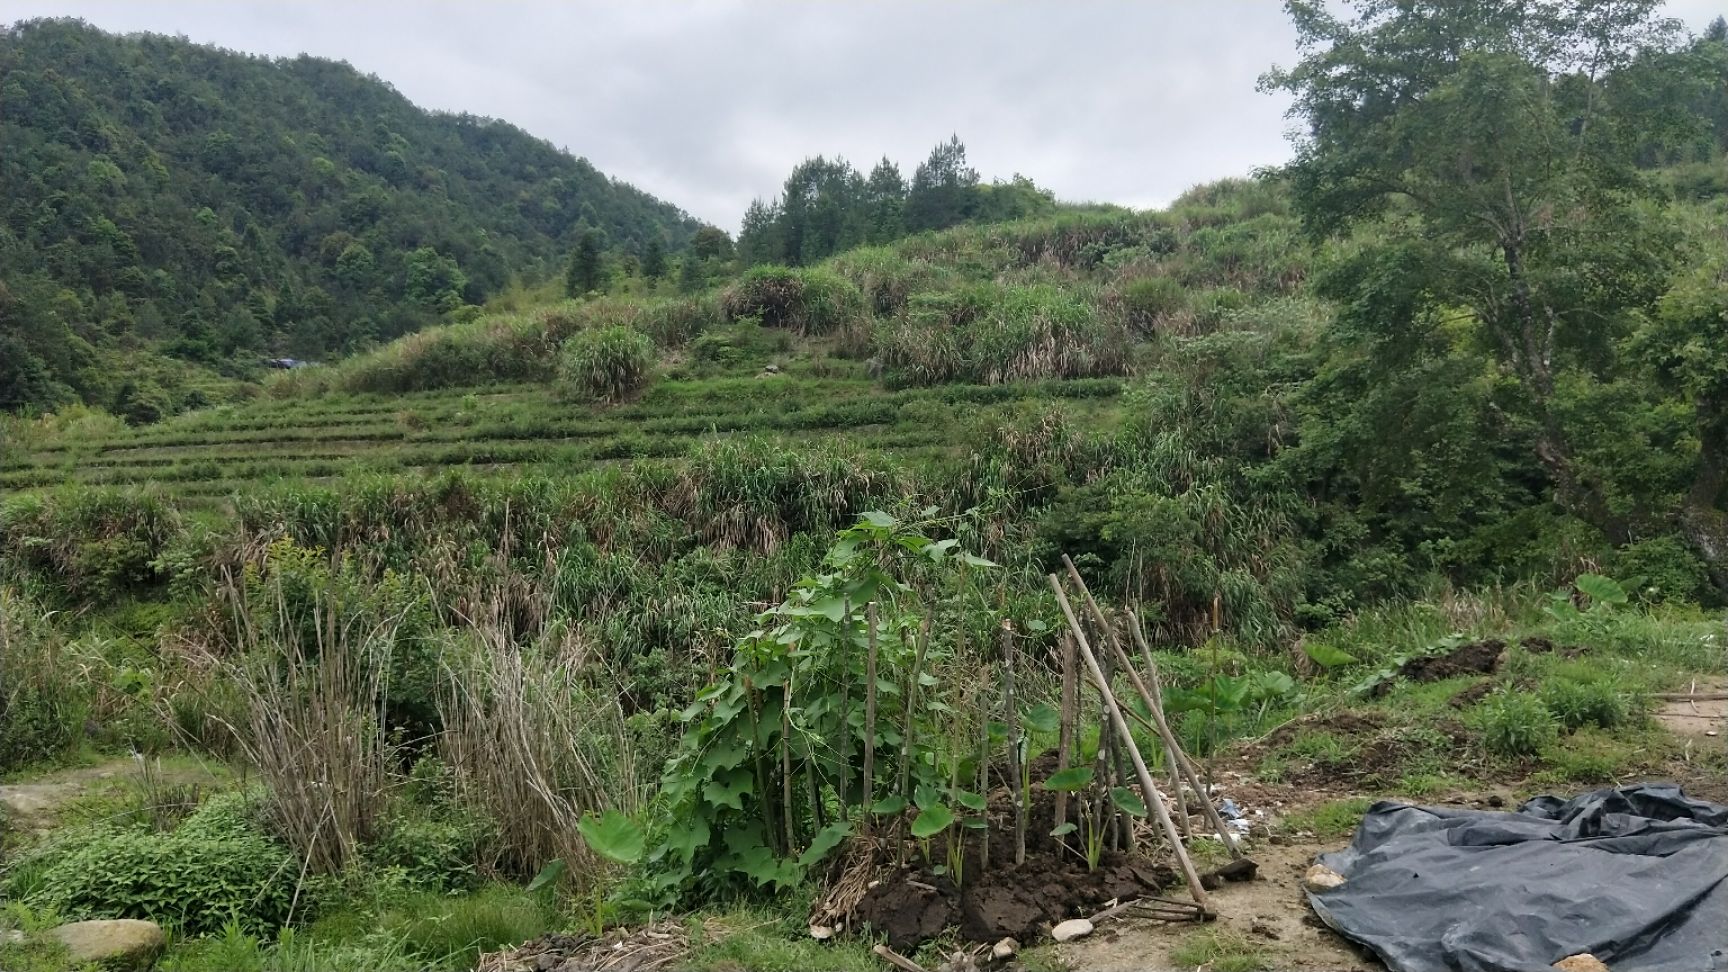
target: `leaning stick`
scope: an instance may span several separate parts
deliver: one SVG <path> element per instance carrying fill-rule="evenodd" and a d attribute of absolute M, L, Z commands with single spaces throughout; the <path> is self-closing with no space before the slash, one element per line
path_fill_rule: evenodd
<path fill-rule="evenodd" d="M 874 782 L 873 777 L 876 742 L 875 735 L 877 699 L 878 629 L 878 605 L 873 601 L 866 606 L 867 628 L 867 647 L 865 689 L 864 750 L 861 781 L 863 821 L 862 832 L 868 834 L 871 828 L 872 810 L 874 803 Z"/>
<path fill-rule="evenodd" d="M 1152 686 L 1150 690 L 1131 665 L 1128 670 L 1130 680 L 1156 722 L 1158 734 L 1163 738 L 1177 768 L 1199 798 L 1207 820 L 1215 828 L 1233 859 L 1240 859 L 1243 855 L 1234 838 L 1213 803 L 1209 792 L 1201 783 L 1198 772 L 1176 739 L 1164 713 L 1156 666 L 1136 617 L 1130 612 L 1133 633 L 1147 659 L 1151 670 Z M 1113 645 L 1118 651 L 1122 651 L 1120 645 Z"/>
<path fill-rule="evenodd" d="M 915 730 L 915 721 L 920 685 L 919 678 L 923 668 L 931 630 L 931 620 L 927 617 L 921 621 L 915 658 L 904 697 L 906 707 L 902 749 L 899 770 L 899 793 L 906 795 L 910 785 L 910 772 Z"/>
<path fill-rule="evenodd" d="M 1072 630 L 1080 654 L 1099 691 L 1116 733 L 1130 756 L 1146 799 L 1154 812 L 1159 826 L 1171 846 L 1194 901 L 1203 907 L 1208 907 L 1208 899 L 1197 872 L 1164 805 L 1162 797 L 1133 738 L 1132 732 L 1081 629 L 1080 625 L 1056 575 L 1048 574 L 1047 579 Z"/>
<path fill-rule="evenodd" d="M 850 694 L 849 661 L 851 643 L 848 631 L 847 636 L 842 639 L 839 649 L 842 654 L 842 662 L 838 667 L 839 692 L 838 711 L 840 731 L 836 754 L 838 777 L 836 793 L 839 820 L 847 822 L 850 818 L 848 808 L 848 797 L 850 782 L 850 765 L 851 747 L 849 716 Z M 849 599 L 843 601 L 843 615 L 848 630 L 852 618 Z M 821 804 L 818 799 L 815 804 L 820 808 Z"/>

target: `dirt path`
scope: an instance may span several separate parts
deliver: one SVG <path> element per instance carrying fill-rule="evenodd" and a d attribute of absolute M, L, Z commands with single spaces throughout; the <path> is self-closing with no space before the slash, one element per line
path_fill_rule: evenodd
<path fill-rule="evenodd" d="M 0 784 L 0 806 L 11 829 L 38 833 L 52 829 L 59 814 L 65 807 L 88 796 L 140 785 L 143 778 L 138 758 L 120 757 L 97 764 L 52 771 L 25 782 Z M 225 770 L 221 767 L 200 765 L 180 760 L 163 760 L 159 766 L 160 781 L 168 784 L 195 783 L 209 784 L 220 780 Z"/>
<path fill-rule="evenodd" d="M 1713 739 L 1726 746 L 1728 742 L 1721 742 L 1728 734 L 1728 699 L 1703 701 L 1668 701 L 1661 703 L 1654 715 L 1655 719 L 1677 737 L 1689 742 Z M 1698 679 L 1685 690 L 1697 694 L 1717 694 L 1728 692 L 1728 680 L 1714 679 Z"/>
<path fill-rule="evenodd" d="M 1166 923 L 1137 918 L 1104 923 L 1093 937 L 1056 948 L 1058 956 L 1069 969 L 1090 972 L 1190 972 L 1195 966 L 1178 964 L 1171 954 L 1195 936 L 1217 932 L 1248 944 L 1264 959 L 1266 968 L 1287 972 L 1379 972 L 1385 967 L 1318 923 L 1303 898 L 1300 879 L 1317 854 L 1340 844 L 1301 843 L 1285 845 L 1260 844 L 1249 854 L 1260 866 L 1258 878 L 1251 882 L 1227 884 L 1210 894 L 1219 919 L 1205 926 Z"/>

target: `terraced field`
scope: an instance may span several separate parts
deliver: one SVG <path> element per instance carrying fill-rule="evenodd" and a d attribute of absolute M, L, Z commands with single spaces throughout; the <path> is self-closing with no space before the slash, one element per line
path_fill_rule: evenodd
<path fill-rule="evenodd" d="M 9 447 L 0 461 L 0 489 L 24 491 L 72 482 L 95 485 L 159 484 L 179 496 L 217 498 L 248 486 L 284 479 L 323 480 L 357 472 L 413 472 L 453 466 L 574 471 L 599 463 L 681 456 L 709 439 L 750 434 L 791 444 L 822 438 L 913 460 L 958 455 L 969 430 L 990 425 L 1023 408 L 1048 408 L 1054 401 L 1094 419 L 1113 408 L 1123 386 L 1119 380 L 1081 380 L 889 390 L 846 363 L 827 359 L 815 370 L 661 381 L 637 402 L 610 407 L 566 402 L 549 386 L 529 384 L 401 395 L 271 399 L 198 411 L 150 427 Z"/>

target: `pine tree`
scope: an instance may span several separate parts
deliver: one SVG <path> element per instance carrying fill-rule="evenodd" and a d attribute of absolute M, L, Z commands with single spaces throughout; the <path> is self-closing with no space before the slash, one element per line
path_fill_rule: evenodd
<path fill-rule="evenodd" d="M 933 148 L 928 159 L 915 170 L 905 205 L 905 228 L 911 232 L 944 228 L 958 224 L 971 215 L 970 209 L 979 181 L 978 172 L 967 165 L 965 148 L 956 135 Z"/>
<path fill-rule="evenodd" d="M 666 257 L 662 243 L 657 237 L 649 241 L 641 261 L 641 271 L 643 276 L 650 281 L 657 281 L 666 275 L 667 268 Z"/>
<path fill-rule="evenodd" d="M 905 230 L 903 213 L 906 201 L 906 184 L 897 166 L 884 156 L 872 170 L 865 185 L 864 195 L 867 242 L 874 244 L 887 243 L 904 235 Z"/>
<path fill-rule="evenodd" d="M 598 234 L 592 230 L 586 230 L 580 237 L 567 270 L 565 284 L 567 294 L 572 297 L 582 297 L 591 292 L 604 291 L 603 263 Z"/>

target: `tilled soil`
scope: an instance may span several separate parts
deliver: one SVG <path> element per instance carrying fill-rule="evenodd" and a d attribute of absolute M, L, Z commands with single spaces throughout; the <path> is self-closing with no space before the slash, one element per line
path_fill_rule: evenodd
<path fill-rule="evenodd" d="M 1432 682 L 1454 677 L 1477 674 L 1491 674 L 1499 669 L 1507 644 L 1499 639 L 1485 639 L 1462 645 L 1444 654 L 1414 658 L 1404 663 L 1399 670 L 1400 677 L 1417 682 Z"/>

